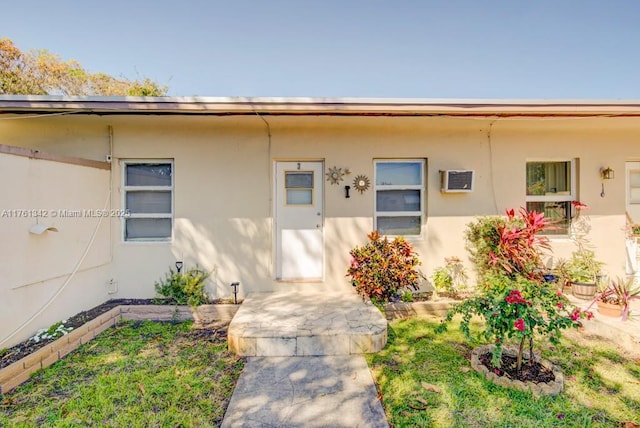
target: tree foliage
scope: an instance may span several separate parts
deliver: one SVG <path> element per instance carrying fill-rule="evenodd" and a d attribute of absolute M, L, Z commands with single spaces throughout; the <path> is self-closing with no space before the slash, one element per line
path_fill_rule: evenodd
<path fill-rule="evenodd" d="M 21 51 L 9 38 L 1 38 L 0 43 L 0 95 L 51 95 L 84 96 L 92 95 L 105 96 L 165 96 L 168 88 L 148 78 L 132 80 L 123 77 L 119 78 L 103 73 L 91 73 L 75 60 L 66 61 L 61 57 L 46 50 L 34 50 L 27 52 Z"/>
<path fill-rule="evenodd" d="M 479 316 L 485 320 L 483 337 L 494 342 L 492 365 L 500 367 L 503 347 L 506 340 L 512 339 L 519 343 L 516 368 L 519 373 L 523 362 L 525 342 L 529 341 L 529 363 L 533 365 L 533 339 L 535 335 L 547 336 L 552 343 L 557 343 L 563 329 L 580 326 L 580 318 L 592 318 L 592 313 L 571 306 L 569 301 L 555 285 L 544 281 L 542 257 L 543 251 L 549 251 L 548 238 L 537 235 L 549 224 L 542 214 L 521 208 L 518 215 L 511 209 L 504 218 L 495 216 L 480 218 L 469 224 L 466 234 L 468 249 L 478 275 L 478 294 L 451 309 L 437 331 L 443 332 L 455 314 L 462 314 L 461 330 L 470 337 L 470 323 L 473 316 Z"/>

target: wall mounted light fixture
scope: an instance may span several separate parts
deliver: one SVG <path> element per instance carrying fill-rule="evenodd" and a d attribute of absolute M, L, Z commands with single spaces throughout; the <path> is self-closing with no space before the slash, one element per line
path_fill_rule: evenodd
<path fill-rule="evenodd" d="M 601 191 L 600 195 L 603 199 L 605 197 L 605 193 L 604 180 L 609 180 L 614 179 L 615 175 L 615 171 L 611 168 L 609 167 L 605 167 L 607 168 L 600 168 L 600 176 L 602 181 L 601 186 Z"/>
<path fill-rule="evenodd" d="M 605 167 L 607 168 L 601 168 L 600 171 L 601 179 L 604 180 L 614 179 L 615 177 L 615 171 L 609 167 Z"/>
<path fill-rule="evenodd" d="M 181 261 L 176 261 L 175 264 L 177 271 L 177 273 L 180 273 L 182 269 L 184 263 Z"/>
<path fill-rule="evenodd" d="M 345 192 L 345 198 L 350 198 L 350 191 L 351 187 L 347 185 L 348 186 L 344 186 Z"/>

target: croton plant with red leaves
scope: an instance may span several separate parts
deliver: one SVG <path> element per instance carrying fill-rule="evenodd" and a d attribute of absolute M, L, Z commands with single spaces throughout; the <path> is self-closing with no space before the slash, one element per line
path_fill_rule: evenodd
<path fill-rule="evenodd" d="M 529 343 L 529 362 L 533 363 L 533 340 L 536 335 L 545 336 L 553 343 L 558 343 L 563 329 L 581 326 L 581 319 L 593 317 L 591 313 L 572 308 L 567 299 L 552 283 L 545 282 L 543 277 L 544 269 L 542 259 L 544 252 L 550 251 L 548 239 L 538 234 L 549 224 L 543 214 L 522 208 L 517 212 L 508 209 L 505 216 L 494 216 L 478 218 L 467 226 L 467 246 L 477 274 L 478 284 L 476 296 L 453 307 L 437 331 L 444 331 L 455 314 L 462 314 L 461 329 L 470 339 L 470 323 L 472 316 L 477 315 L 485 320 L 482 336 L 495 344 L 492 361 L 493 366 L 500 367 L 503 347 L 509 341 L 515 341 L 518 345 L 517 370 L 521 370 L 524 355 L 525 343 Z"/>

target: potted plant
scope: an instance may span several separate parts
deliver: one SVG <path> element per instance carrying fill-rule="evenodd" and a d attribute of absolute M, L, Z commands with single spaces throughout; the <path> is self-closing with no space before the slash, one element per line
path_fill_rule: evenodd
<path fill-rule="evenodd" d="M 634 278 L 624 279 L 618 278 L 609 282 L 608 286 L 601 291 L 597 293 L 595 298 L 592 303 L 596 303 L 599 313 L 606 316 L 617 317 L 621 316 L 623 322 L 629 317 L 629 305 L 632 300 L 640 299 L 640 287 L 634 285 Z"/>
<path fill-rule="evenodd" d="M 567 271 L 569 279 L 571 283 L 572 291 L 573 295 L 581 299 L 589 300 L 593 298 L 597 292 L 598 278 L 601 271 L 602 263 L 596 260 L 594 252 L 590 250 L 583 249 L 573 253 L 571 258 L 568 262 Z"/>
<path fill-rule="evenodd" d="M 578 201 L 572 201 L 571 204 L 575 211 L 575 215 L 571 222 L 571 229 L 570 227 L 571 238 L 576 246 L 576 250 L 572 253 L 572 257 L 568 262 L 567 270 L 572 289 L 573 296 L 586 300 L 592 300 L 597 291 L 598 279 L 600 275 L 603 263 L 597 260 L 594 252 L 590 248 L 590 243 L 588 236 L 591 228 L 589 218 L 584 212 L 588 209 L 587 205 Z"/>

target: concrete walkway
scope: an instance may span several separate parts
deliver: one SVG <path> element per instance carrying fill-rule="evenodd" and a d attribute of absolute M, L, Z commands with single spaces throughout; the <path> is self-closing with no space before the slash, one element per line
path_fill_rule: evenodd
<path fill-rule="evenodd" d="M 248 356 L 248 361 L 239 379 L 226 412 L 222 427 L 388 427 L 370 370 L 362 354 L 379 351 L 387 342 L 387 322 L 378 309 L 370 304 L 365 304 L 359 296 L 342 293 L 337 295 L 294 289 L 271 293 L 254 293 L 247 297 L 230 324 L 228 332 L 229 350 L 239 355 Z"/>
<path fill-rule="evenodd" d="M 226 428 L 250 427 L 388 427 L 382 406 L 377 397 L 377 392 L 370 372 L 364 357 L 360 355 L 344 356 L 276 357 L 255 357 L 249 358 L 231 399 L 222 426 Z"/>
<path fill-rule="evenodd" d="M 573 296 L 568 296 L 571 303 L 578 307 L 591 310 L 595 317 L 590 321 L 583 321 L 583 330 L 585 333 L 592 334 L 607 338 L 613 342 L 618 347 L 636 355 L 640 355 L 640 300 L 635 300 L 630 303 L 631 317 L 624 322 L 618 317 L 610 317 L 599 314 L 596 303 L 592 305 L 590 301 L 586 301 L 578 299 Z"/>

